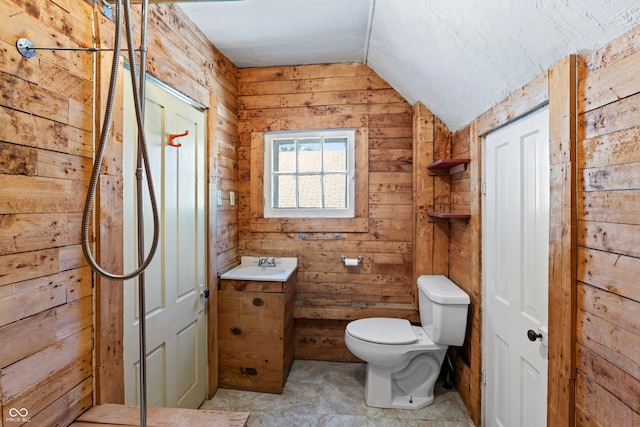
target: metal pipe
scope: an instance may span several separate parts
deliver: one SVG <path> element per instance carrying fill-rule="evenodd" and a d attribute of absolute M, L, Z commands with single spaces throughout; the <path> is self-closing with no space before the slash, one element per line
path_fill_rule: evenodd
<path fill-rule="evenodd" d="M 139 386 L 140 390 L 140 427 L 146 427 L 147 423 L 147 385 L 146 368 L 146 324 L 145 291 L 145 275 L 143 271 L 138 277 L 139 307 L 140 318 L 139 321 L 139 353 L 140 361 L 139 368 L 140 382 Z M 141 34 L 139 82 L 139 96 L 142 101 L 140 106 L 141 116 L 141 125 L 144 130 L 145 109 L 146 99 L 146 75 L 148 16 L 148 0 L 143 0 L 141 14 Z M 143 157 L 142 142 L 139 137 L 137 154 L 136 177 L 137 194 L 138 240 L 138 260 L 139 264 L 143 262 L 145 253 L 144 246 L 144 222 L 142 192 L 143 185 L 142 178 Z"/>
<path fill-rule="evenodd" d="M 67 48 L 45 47 L 25 47 L 24 49 L 28 51 L 36 51 L 40 50 L 51 51 L 79 51 L 96 53 L 101 52 L 113 52 L 115 49 L 103 48 L 97 48 L 93 47 L 89 48 Z M 122 49 L 119 51 L 124 52 L 128 51 L 128 49 Z M 133 51 L 138 51 L 141 49 L 136 49 Z"/>
<path fill-rule="evenodd" d="M 146 322 L 144 270 L 148 267 L 156 251 L 159 240 L 159 217 L 152 177 L 144 126 L 144 110 L 146 75 L 147 12 L 148 4 L 143 5 L 143 32 L 142 37 L 140 82 L 136 78 L 136 59 L 131 18 L 131 8 L 129 0 L 117 0 L 116 5 L 116 37 L 109 89 L 104 121 L 85 205 L 82 230 L 83 251 L 91 268 L 102 276 L 115 280 L 126 280 L 138 277 L 139 310 L 140 376 L 140 426 L 146 427 L 147 404 L 146 397 Z M 134 101 L 138 134 L 138 154 L 136 174 L 137 182 L 136 200 L 138 221 L 138 268 L 131 273 L 121 275 L 107 272 L 94 260 L 89 243 L 89 220 L 107 140 L 110 128 L 118 73 L 123 13 L 125 22 Z M 143 165 L 145 172 L 152 209 L 154 228 L 153 239 L 148 256 L 145 259 L 144 242 L 144 226 L 142 193 Z"/>

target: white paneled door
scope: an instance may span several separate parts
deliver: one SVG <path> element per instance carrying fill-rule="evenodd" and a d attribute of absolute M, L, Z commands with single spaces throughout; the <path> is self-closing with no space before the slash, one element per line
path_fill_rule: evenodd
<path fill-rule="evenodd" d="M 510 427 L 519 426 L 541 427 L 546 425 L 547 385 L 548 270 L 549 226 L 549 175 L 548 108 L 544 108 L 487 135 L 484 147 L 483 230 L 483 279 L 484 299 L 483 320 L 485 387 L 483 407 L 485 425 Z"/>
<path fill-rule="evenodd" d="M 147 405 L 154 406 L 197 408 L 205 398 L 207 379 L 207 335 L 204 293 L 206 268 L 205 241 L 205 113 L 156 84 L 148 82 L 146 89 L 145 127 L 160 213 L 161 237 L 158 250 L 145 275 L 147 390 Z M 134 206 L 135 189 L 136 129 L 129 73 L 124 74 L 125 81 L 123 174 L 124 178 L 124 226 L 125 234 L 124 249 L 126 271 L 132 271 L 136 257 L 136 222 Z M 139 404 L 139 323 L 137 279 L 125 282 L 124 303 L 124 332 L 125 398 L 127 404 Z M 144 189 L 144 243 L 148 250 L 152 240 L 152 218 L 146 183 Z M 189 133 L 173 141 L 181 147 L 169 146 L 169 134 L 185 133 Z"/>

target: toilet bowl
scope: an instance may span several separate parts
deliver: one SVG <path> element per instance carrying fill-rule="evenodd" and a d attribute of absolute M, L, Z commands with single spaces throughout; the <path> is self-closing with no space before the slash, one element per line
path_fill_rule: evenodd
<path fill-rule="evenodd" d="M 469 296 L 444 276 L 419 276 L 418 283 L 420 315 L 422 326 L 411 325 L 407 319 L 385 318 L 366 318 L 353 321 L 348 324 L 345 331 L 345 342 L 347 347 L 353 354 L 367 363 L 367 372 L 365 388 L 365 401 L 368 406 L 384 408 L 419 409 L 434 402 L 433 390 L 449 345 L 460 345 L 464 342 Z"/>

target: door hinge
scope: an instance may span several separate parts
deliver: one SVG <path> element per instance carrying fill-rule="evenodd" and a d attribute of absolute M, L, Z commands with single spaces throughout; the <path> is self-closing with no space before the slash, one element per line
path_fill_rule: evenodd
<path fill-rule="evenodd" d="M 487 186 L 486 182 L 482 184 L 482 194 L 485 195 L 487 194 Z"/>
<path fill-rule="evenodd" d="M 487 371 L 483 371 L 482 377 L 482 381 L 483 385 L 486 385 L 487 383 Z"/>

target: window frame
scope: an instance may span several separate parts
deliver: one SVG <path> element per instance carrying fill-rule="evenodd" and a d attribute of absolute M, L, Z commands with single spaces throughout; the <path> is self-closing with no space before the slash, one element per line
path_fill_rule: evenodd
<path fill-rule="evenodd" d="M 332 129 L 319 129 L 273 132 L 264 132 L 264 153 L 263 198 L 264 202 L 263 211 L 264 218 L 303 218 L 316 219 L 355 218 L 355 183 L 356 179 L 355 168 L 355 128 L 350 128 Z M 346 168 L 344 172 L 324 171 L 324 164 L 319 172 L 301 172 L 298 168 L 298 152 L 296 148 L 296 165 L 293 172 L 284 172 L 278 173 L 272 169 L 273 154 L 273 140 L 279 140 L 292 139 L 296 142 L 303 139 L 311 139 L 318 138 L 323 140 L 338 137 L 346 137 L 347 141 L 346 160 Z M 300 177 L 309 176 L 318 176 L 323 177 L 336 174 L 344 174 L 346 181 L 346 208 L 328 208 L 324 207 L 314 208 L 301 208 L 297 206 L 293 208 L 273 208 L 272 203 L 274 194 L 272 185 L 274 176 L 293 176 L 298 184 Z M 299 195 L 296 188 L 296 206 L 299 201 Z M 326 194 L 322 188 L 320 197 L 324 199 Z M 322 149 L 321 153 L 326 152 Z"/>
<path fill-rule="evenodd" d="M 248 213 L 249 217 L 242 220 L 247 222 L 248 231 L 255 233 L 272 233 L 276 232 L 287 233 L 325 233 L 356 232 L 369 232 L 369 185 L 370 181 L 369 172 L 369 127 L 355 127 L 355 214 L 353 218 L 264 218 L 263 184 L 264 166 L 264 131 L 251 131 L 246 145 L 241 147 L 239 151 L 240 160 L 249 162 L 249 176 L 241 177 L 249 188 Z"/>

